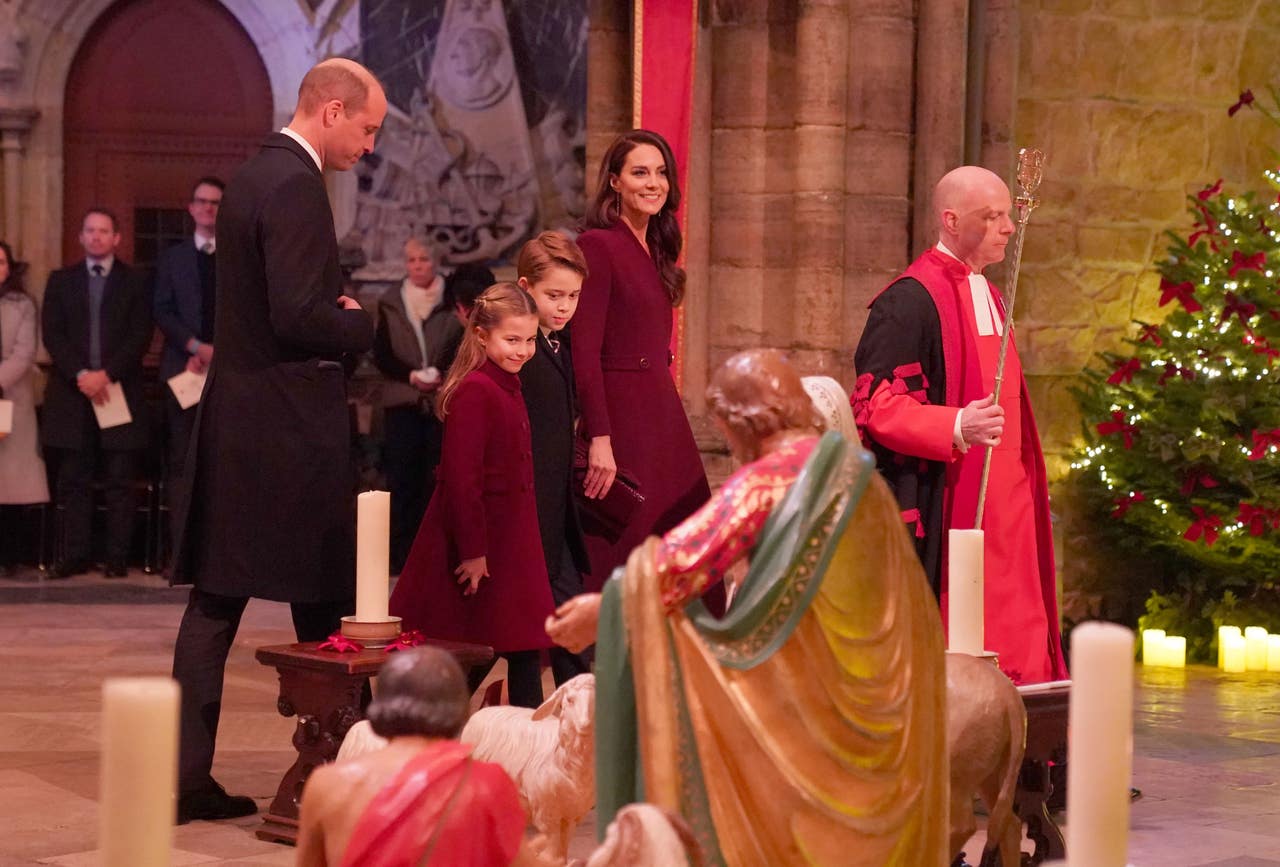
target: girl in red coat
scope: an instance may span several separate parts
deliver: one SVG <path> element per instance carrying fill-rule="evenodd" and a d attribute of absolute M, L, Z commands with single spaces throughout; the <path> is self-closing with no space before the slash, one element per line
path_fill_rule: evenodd
<path fill-rule="evenodd" d="M 467 332 L 439 396 L 436 409 L 444 421 L 443 451 L 434 493 L 390 602 L 391 613 L 403 617 L 405 629 L 420 629 L 429 637 L 485 644 L 507 660 L 509 696 L 511 704 L 534 708 L 542 702 L 539 650 L 551 645 L 542 624 L 554 607 L 540 537 L 535 496 L 530 428 L 518 373 L 535 352 L 539 321 L 534 301 L 515 283 L 498 283 L 486 290 L 475 302 Z M 472 691 L 482 682 L 488 668 L 479 668 L 469 674 Z"/>

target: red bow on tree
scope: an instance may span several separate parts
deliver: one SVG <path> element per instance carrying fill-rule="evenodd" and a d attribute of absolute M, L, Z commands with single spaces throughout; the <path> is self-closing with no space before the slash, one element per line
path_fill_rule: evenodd
<path fill-rule="evenodd" d="M 1232 250 L 1232 264 L 1228 270 L 1229 277 L 1235 278 L 1240 270 L 1250 269 L 1259 272 L 1263 272 L 1266 264 L 1266 256 L 1265 251 L 1260 251 L 1247 257 L 1238 250 Z"/>
<path fill-rule="evenodd" d="M 1163 306 L 1173 300 L 1177 299 L 1188 313 L 1194 313 L 1203 309 L 1202 305 L 1194 299 L 1194 285 L 1190 280 L 1177 284 L 1173 284 L 1166 278 L 1162 278 L 1160 285 L 1161 295 L 1159 305 Z"/>
<path fill-rule="evenodd" d="M 1251 89 L 1246 89 L 1240 93 L 1238 100 L 1232 106 L 1228 108 L 1228 115 L 1233 116 L 1244 107 L 1251 104 L 1255 101 L 1255 97 Z"/>
<path fill-rule="evenodd" d="M 1221 321 L 1224 325 L 1233 315 L 1238 316 L 1242 326 L 1247 328 L 1249 319 L 1257 312 L 1257 307 L 1254 303 L 1243 301 L 1233 292 L 1226 292 L 1225 297 L 1226 303 L 1223 310 Z"/>
<path fill-rule="evenodd" d="M 1128 424 L 1123 411 L 1112 411 L 1112 421 L 1099 423 L 1095 426 L 1099 434 L 1104 436 L 1122 432 L 1124 443 L 1124 447 L 1129 450 L 1132 446 L 1133 440 L 1139 429 L 1137 425 Z"/>
<path fill-rule="evenodd" d="M 1108 378 L 1107 382 L 1112 385 L 1118 385 L 1122 383 L 1131 383 L 1135 373 L 1141 369 L 1141 363 L 1139 359 L 1135 357 L 1125 361 L 1118 360 L 1114 362 L 1115 370 L 1113 374 Z"/>
<path fill-rule="evenodd" d="M 1167 380 L 1176 376 L 1188 381 L 1194 380 L 1196 376 L 1195 371 L 1187 368 L 1182 367 L 1172 361 L 1167 361 L 1164 366 L 1164 370 L 1158 380 L 1158 385 L 1163 386 Z"/>
<path fill-rule="evenodd" d="M 1206 545 L 1211 547 L 1219 536 L 1218 529 L 1221 525 L 1221 520 L 1220 516 L 1206 513 L 1201 507 L 1191 506 L 1192 512 L 1197 516 L 1197 520 L 1193 522 L 1183 534 L 1184 539 L 1194 542 L 1203 538 Z"/>
<path fill-rule="evenodd" d="M 334 632 L 324 641 L 319 644 L 317 649 L 322 650 L 329 650 L 341 653 L 349 653 L 358 652 L 364 649 L 363 645 L 344 636 L 339 632 Z"/>
<path fill-rule="evenodd" d="M 1137 503 L 1146 501 L 1145 495 L 1139 491 L 1135 491 L 1124 497 L 1118 497 L 1114 499 L 1115 507 L 1110 516 L 1111 518 L 1116 519 L 1122 518 L 1133 505 Z"/>
<path fill-rule="evenodd" d="M 1214 488 L 1218 486 L 1218 482 L 1210 475 L 1206 472 L 1193 469 L 1186 478 L 1179 492 L 1184 496 L 1189 496 L 1195 489 L 1197 485 L 1204 488 Z"/>
<path fill-rule="evenodd" d="M 1252 437 L 1254 446 L 1249 456 L 1249 461 L 1256 461 L 1265 457 L 1269 448 L 1273 446 L 1280 446 L 1280 427 L 1269 431 L 1252 431 Z"/>
<path fill-rule="evenodd" d="M 1164 344 L 1159 332 L 1160 326 L 1155 324 L 1146 324 L 1141 330 L 1138 342 L 1144 342 L 1151 341 L 1156 347 L 1160 347 Z"/>
<path fill-rule="evenodd" d="M 1266 356 L 1269 364 L 1271 360 L 1280 357 L 1280 350 L 1271 347 L 1267 339 L 1254 337 L 1251 332 L 1243 338 L 1242 342 L 1253 347 L 1253 353 Z"/>
<path fill-rule="evenodd" d="M 386 646 L 384 652 L 388 653 L 412 648 L 420 645 L 426 642 L 425 637 L 420 630 L 411 630 L 409 631 L 400 633 L 395 640 Z"/>
<path fill-rule="evenodd" d="M 1275 527 L 1279 518 L 1280 513 L 1254 504 L 1242 502 L 1239 505 L 1238 522 L 1248 525 L 1251 536 L 1259 536 L 1263 534 L 1268 523 Z"/>
<path fill-rule="evenodd" d="M 1196 194 L 1200 201 L 1206 201 L 1221 192 L 1223 184 L 1223 179 L 1219 178 L 1213 185 L 1205 187 Z"/>
<path fill-rule="evenodd" d="M 1188 246 L 1194 247 L 1199 238 L 1207 236 L 1214 236 L 1218 234 L 1217 225 L 1209 211 L 1203 205 L 1199 205 L 1198 208 L 1202 216 L 1203 222 L 1203 228 L 1199 228 L 1188 237 Z M 1217 249 L 1217 242 L 1211 241 L 1210 246 L 1216 253 Z M 1192 224 L 1198 227 L 1201 225 L 1199 221 Z"/>

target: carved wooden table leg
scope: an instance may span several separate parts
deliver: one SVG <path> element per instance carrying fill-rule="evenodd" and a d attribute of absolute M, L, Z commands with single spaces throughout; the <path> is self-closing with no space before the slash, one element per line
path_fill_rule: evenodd
<path fill-rule="evenodd" d="M 280 693 L 277 707 L 283 716 L 298 716 L 292 742 L 299 756 L 284 776 L 257 835 L 262 840 L 296 843 L 302 789 L 314 767 L 333 761 L 347 732 L 354 723 L 361 719 L 361 694 L 368 675 L 346 675 L 333 672 L 280 667 Z"/>
<path fill-rule="evenodd" d="M 1034 853 L 1023 857 L 1023 865 L 1038 865 L 1049 860 L 1066 859 L 1065 840 L 1046 806 L 1053 789 L 1050 779 L 1050 762 L 1061 760 L 1066 751 L 1069 684 L 1053 688 L 1020 688 L 1027 714 L 1027 730 L 1025 759 L 1019 776 L 1015 798 L 1015 813 L 1026 825 L 1027 836 L 1035 845 Z"/>

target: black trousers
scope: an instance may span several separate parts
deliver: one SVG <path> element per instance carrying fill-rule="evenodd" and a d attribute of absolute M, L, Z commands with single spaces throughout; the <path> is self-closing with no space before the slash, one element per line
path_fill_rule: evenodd
<path fill-rule="evenodd" d="M 170 523 L 170 540 L 177 539 L 177 517 L 176 500 L 185 480 L 185 473 L 187 453 L 198 407 L 193 406 L 185 410 L 181 408 L 170 391 L 165 400 L 167 432 L 167 459 L 165 494 Z"/>
<path fill-rule="evenodd" d="M 179 795 L 191 794 L 209 786 L 222 698 L 225 664 L 249 598 L 220 596 L 193 588 L 179 628 L 174 650 L 173 676 L 181 688 L 179 776 Z M 298 642 L 323 640 L 339 628 L 341 617 L 355 609 L 353 599 L 337 602 L 291 603 L 291 613 Z"/>
<path fill-rule="evenodd" d="M 508 668 L 507 675 L 509 705 L 536 709 L 544 700 L 541 677 L 540 650 L 530 650 L 497 654 L 489 664 L 473 667 L 468 673 L 468 687 L 470 692 L 475 692 L 496 663 L 499 658 L 506 659 Z"/>
<path fill-rule="evenodd" d="M 123 564 L 127 561 L 133 533 L 136 503 L 134 484 L 138 472 L 140 453 L 135 450 L 103 449 L 96 440 L 82 449 L 62 449 L 57 476 L 57 501 L 63 508 L 64 560 L 88 560 L 92 554 L 93 487 L 96 470 L 101 467 L 104 485 L 104 502 L 106 514 L 104 557 L 106 562 Z"/>
<path fill-rule="evenodd" d="M 566 540 L 559 561 L 559 569 L 549 571 L 553 601 L 557 607 L 569 599 L 582 593 L 584 589 L 581 575 L 577 569 L 570 549 Z M 590 647 L 580 653 L 575 654 L 560 646 L 554 646 L 548 651 L 555 684 L 558 687 L 577 675 L 590 672 L 594 653 L 594 647 Z"/>
<path fill-rule="evenodd" d="M 425 412 L 414 406 L 387 408 L 384 413 L 383 467 L 391 496 L 390 565 L 392 574 L 398 574 L 402 569 L 434 490 L 436 470 L 440 462 L 443 437 L 443 423 L 430 412 Z"/>

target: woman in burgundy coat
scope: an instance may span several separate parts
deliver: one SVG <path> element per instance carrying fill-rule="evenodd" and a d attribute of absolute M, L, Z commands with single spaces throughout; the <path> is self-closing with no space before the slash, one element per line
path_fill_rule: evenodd
<path fill-rule="evenodd" d="M 538 320 L 533 300 L 515 284 L 500 282 L 478 297 L 458 355 L 440 392 L 437 410 L 445 420 L 442 457 L 434 493 L 390 601 L 390 612 L 403 618 L 405 629 L 421 629 L 428 637 L 486 644 L 507 660 L 510 703 L 534 708 L 542 702 L 539 650 L 552 645 L 542 625 L 554 607 L 542 549 L 535 497 L 530 427 L 517 373 L 535 351 Z M 470 672 L 473 691 L 488 672 L 487 668 Z"/>
<path fill-rule="evenodd" d="M 696 443 L 669 369 L 674 310 L 684 295 L 685 272 L 676 265 L 682 242 L 675 214 L 680 199 L 675 162 L 668 143 L 657 133 L 636 129 L 616 139 L 602 159 L 596 196 L 578 239 L 589 269 L 573 325 L 573 361 L 581 410 L 581 432 L 590 442 L 586 495 L 601 496 L 610 488 L 619 465 L 636 477 L 646 501 L 618 542 L 612 545 L 599 537 L 587 537 L 592 573 L 588 589 L 597 589 L 645 537 L 670 530 L 709 499 L 710 492 Z"/>

